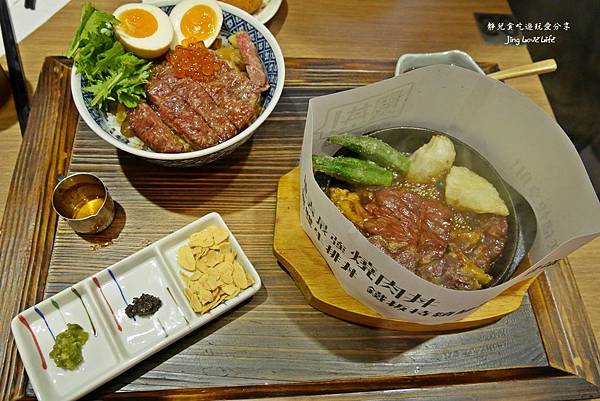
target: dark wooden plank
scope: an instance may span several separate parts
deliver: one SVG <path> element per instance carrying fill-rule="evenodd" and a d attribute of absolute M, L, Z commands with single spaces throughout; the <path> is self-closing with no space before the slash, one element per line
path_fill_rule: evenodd
<path fill-rule="evenodd" d="M 41 300 L 44 290 L 48 264 L 50 259 L 57 219 L 55 214 L 51 212 L 51 195 L 57 176 L 67 171 L 70 152 L 77 124 L 78 115 L 70 95 L 70 68 L 65 59 L 55 57 L 46 59 L 32 104 L 32 110 L 14 171 L 1 227 L 0 246 L 0 306 L 0 354 L 1 358 L 0 399 L 7 399 L 23 391 L 24 372 L 10 330 L 11 320 L 19 311 Z"/>
<path fill-rule="evenodd" d="M 571 269 L 568 260 L 562 260 L 557 265 L 550 268 L 533 284 L 529 291 L 531 296 L 535 314 L 540 330 L 550 365 L 584 378 L 593 384 L 600 385 L 600 359 L 597 344 Z"/>
<path fill-rule="evenodd" d="M 172 400 L 213 400 L 217 399 L 264 400 L 357 400 L 406 399 L 414 401 L 428 401 L 435 399 L 448 401 L 487 400 L 558 401 L 595 398 L 599 395 L 597 387 L 576 376 L 562 377 L 559 372 L 549 369 L 534 370 L 517 368 L 506 371 L 490 371 L 479 373 L 415 377 L 405 377 L 351 381 L 319 382 L 275 386 L 227 387 L 216 389 L 186 389 L 160 392 L 116 393 L 102 398 L 108 400 L 145 400 L 149 399 Z M 578 387 L 578 393 L 571 392 L 574 387 Z"/>
<path fill-rule="evenodd" d="M 289 84 L 275 112 L 250 141 L 231 155 L 208 166 L 183 170 L 154 166 L 115 149 L 105 143 L 82 124 L 76 138 L 70 171 L 91 171 L 103 178 L 119 206 L 115 223 L 107 232 L 97 236 L 77 236 L 63 221 L 59 223 L 47 281 L 46 295 L 50 295 L 117 261 L 202 215 L 215 210 L 221 213 L 263 278 L 264 286 L 252 300 L 204 328 L 198 330 L 99 389 L 90 398 L 231 399 L 283 396 L 304 397 L 311 394 L 318 398 L 335 392 L 350 393 L 390 394 L 373 391 L 403 389 L 398 394 L 427 398 L 447 394 L 449 399 L 500 399 L 503 392 L 514 395 L 519 388 L 526 399 L 580 399 L 599 395 L 597 387 L 549 362 L 544 347 L 528 297 L 519 310 L 496 323 L 476 330 L 440 335 L 413 334 L 362 327 L 327 316 L 309 307 L 291 279 L 276 262 L 272 252 L 275 194 L 278 178 L 297 164 L 308 98 L 370 82 L 391 75 L 389 62 L 378 67 L 377 62 L 324 61 L 288 59 Z M 327 76 L 332 66 L 336 66 L 343 78 L 327 80 L 327 85 L 307 85 L 303 80 Z M 14 383 L 23 384 L 22 367 L 11 364 L 18 376 Z M 572 325 L 583 337 L 591 332 L 585 325 Z M 564 331 L 556 335 L 556 341 L 572 341 Z M 49 205 L 43 204 L 38 213 L 50 213 Z M 545 291 L 554 291 L 552 282 Z M 557 314 L 562 318 L 566 311 L 560 310 Z"/>
<path fill-rule="evenodd" d="M 263 400 L 276 401 L 323 400 L 399 400 L 428 401 L 435 399 L 452 401 L 475 400 L 498 401 L 502 400 L 549 401 L 580 400 L 598 397 L 597 387 L 576 376 L 563 376 L 560 371 L 549 368 L 535 369 L 514 368 L 509 370 L 489 371 L 480 373 L 411 377 L 395 377 L 379 379 L 365 379 L 358 381 L 340 381 L 298 383 L 294 384 L 182 389 L 155 391 L 126 392 L 106 394 L 93 393 L 84 399 L 121 400 L 176 400 L 180 401 L 193 400 Z M 28 396 L 19 400 L 35 400 Z M 573 393 L 572 388 L 577 388 L 579 392 Z"/>

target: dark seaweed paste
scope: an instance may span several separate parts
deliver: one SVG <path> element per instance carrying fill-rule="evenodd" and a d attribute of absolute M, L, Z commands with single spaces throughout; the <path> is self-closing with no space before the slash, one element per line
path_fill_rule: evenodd
<path fill-rule="evenodd" d="M 133 302 L 126 307 L 125 311 L 126 315 L 130 318 L 134 318 L 136 316 L 142 316 L 140 317 L 150 316 L 157 312 L 162 305 L 161 299 L 149 294 L 144 293 L 139 297 L 134 297 Z"/>

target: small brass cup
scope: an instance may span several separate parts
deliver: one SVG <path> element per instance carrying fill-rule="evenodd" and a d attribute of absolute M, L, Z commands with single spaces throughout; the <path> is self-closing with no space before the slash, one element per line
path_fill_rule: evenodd
<path fill-rule="evenodd" d="M 108 227 L 113 221 L 115 214 L 115 210 L 114 203 L 108 192 L 107 188 L 101 180 L 93 174 L 85 173 L 75 173 L 61 180 L 56 186 L 53 192 L 52 202 L 55 210 L 59 215 L 65 219 L 75 232 L 85 234 L 92 234 L 100 232 Z"/>

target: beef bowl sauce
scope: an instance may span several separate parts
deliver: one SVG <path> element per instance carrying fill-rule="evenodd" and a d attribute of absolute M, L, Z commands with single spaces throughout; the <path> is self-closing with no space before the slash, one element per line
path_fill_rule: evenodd
<path fill-rule="evenodd" d="M 345 171 L 323 168 L 324 160 L 312 158 L 316 180 L 337 209 L 366 237 L 371 244 L 389 256 L 401 266 L 433 284 L 456 290 L 475 290 L 490 287 L 506 281 L 511 277 L 525 257 L 534 240 L 536 232 L 536 220 L 532 208 L 522 196 L 502 180 L 494 168 L 475 150 L 455 138 L 423 128 L 402 127 L 381 130 L 363 136 L 375 138 L 395 149 L 396 154 L 389 157 L 410 159 L 407 167 L 401 167 L 401 171 L 394 171 L 392 180 L 385 184 L 370 185 L 358 182 L 361 178 L 354 175 L 357 171 Z M 337 135 L 327 140 L 333 144 L 348 143 L 336 152 L 333 159 L 363 158 L 369 164 L 377 157 L 365 157 L 369 149 L 358 146 L 350 139 Z M 433 147 L 434 137 L 446 136 L 445 153 Z M 365 168 L 369 167 L 356 162 L 357 167 Z M 384 153 L 390 150 L 382 148 Z"/>
<path fill-rule="evenodd" d="M 333 186 L 328 189 L 328 195 L 341 212 L 352 222 L 371 243 L 406 268 L 432 283 L 453 289 L 464 290 L 480 289 L 491 282 L 492 277 L 489 273 L 493 263 L 503 251 L 507 238 L 508 225 L 506 217 L 489 214 L 478 214 L 453 208 L 446 204 L 444 196 L 444 179 L 429 183 L 414 183 L 406 181 L 403 177 L 396 175 L 392 187 L 354 186 L 343 188 Z"/>

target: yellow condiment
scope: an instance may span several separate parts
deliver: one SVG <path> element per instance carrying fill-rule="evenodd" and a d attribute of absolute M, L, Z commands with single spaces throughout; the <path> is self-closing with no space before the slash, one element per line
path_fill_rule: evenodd
<path fill-rule="evenodd" d="M 73 219 L 83 219 L 96 214 L 102 206 L 104 202 L 104 198 L 100 197 L 88 200 L 87 199 L 83 201 L 76 205 L 73 209 Z"/>

